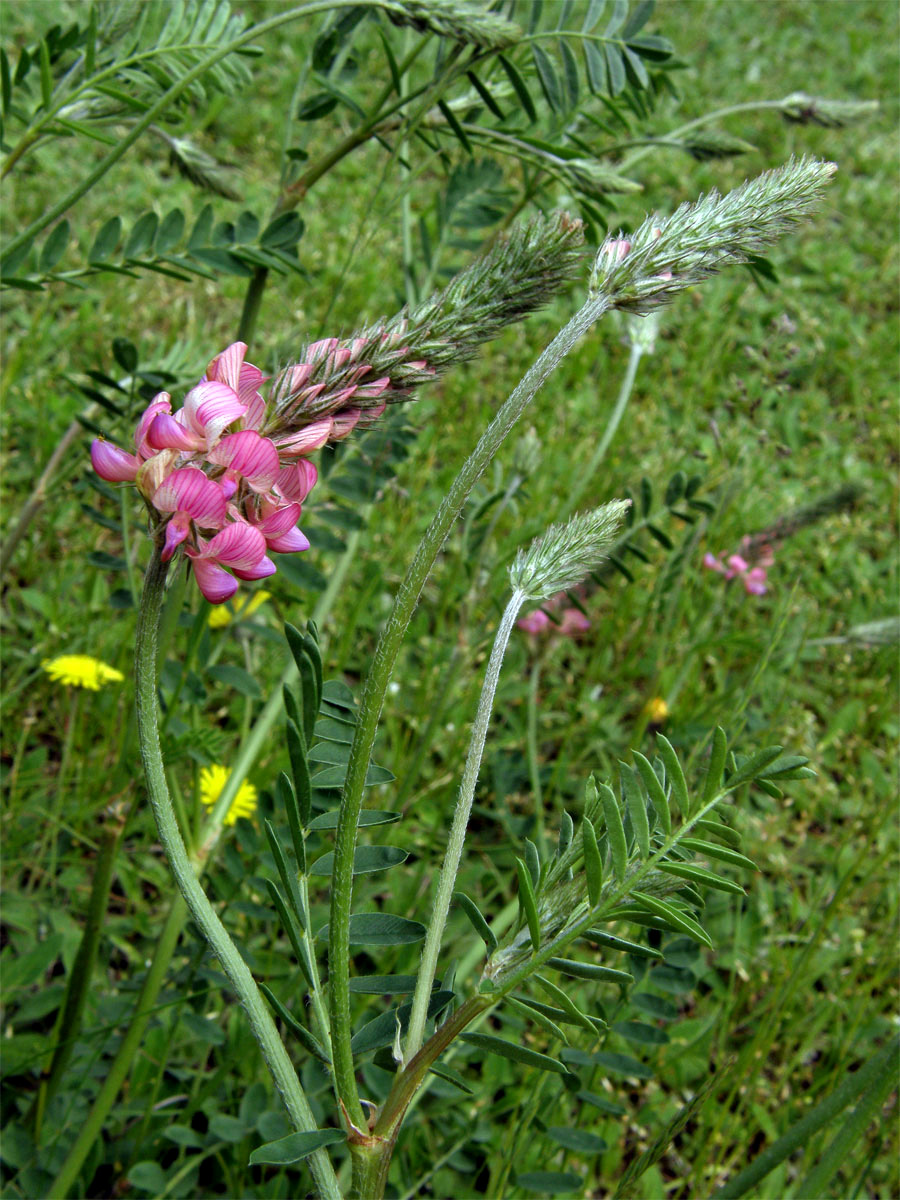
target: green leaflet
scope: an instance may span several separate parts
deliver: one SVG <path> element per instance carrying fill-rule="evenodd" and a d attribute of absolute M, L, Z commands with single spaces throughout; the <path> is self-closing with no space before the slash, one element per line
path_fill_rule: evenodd
<path fill-rule="evenodd" d="M 617 881 L 622 882 L 626 874 L 628 858 L 627 843 L 621 814 L 614 793 L 607 785 L 601 784 L 598 789 L 601 799 L 613 865 Z"/>
<path fill-rule="evenodd" d="M 583 849 L 588 896 L 591 908 L 596 907 L 600 899 L 602 888 L 602 862 L 599 850 L 595 831 L 592 822 L 585 816 L 582 823 L 582 831 Z"/>
<path fill-rule="evenodd" d="M 634 982 L 634 978 L 630 973 L 613 969 L 596 964 L 586 963 L 571 959 L 553 957 L 547 960 L 547 965 L 569 976 L 597 981 L 617 983 L 621 986 L 626 986 Z"/>
<path fill-rule="evenodd" d="M 650 832 L 645 800 L 634 771 L 628 764 L 620 762 L 619 769 L 627 807 L 641 857 L 646 860 L 650 855 Z"/>
<path fill-rule="evenodd" d="M 717 727 L 714 733 L 708 768 L 703 787 L 702 804 L 705 805 L 714 799 L 720 788 L 727 755 L 727 737 L 721 728 Z"/>
<path fill-rule="evenodd" d="M 684 774 L 678 757 L 670 742 L 662 734 L 658 734 L 657 739 L 660 756 L 666 768 L 667 778 L 671 788 L 673 798 L 678 806 L 682 816 L 686 818 L 690 815 L 690 803 Z"/>
<path fill-rule="evenodd" d="M 633 899 L 652 913 L 663 918 L 685 935 L 712 948 L 712 941 L 699 924 L 676 908 L 658 898 L 639 891 L 633 891 L 631 895 Z"/>
<path fill-rule="evenodd" d="M 672 831 L 671 813 L 665 791 L 656 773 L 648 759 L 637 751 L 633 751 L 633 756 L 642 780 L 658 816 L 665 836 L 668 837 Z"/>
<path fill-rule="evenodd" d="M 744 889 L 741 885 L 731 880 L 724 879 L 705 869 L 691 864 L 667 862 L 662 862 L 658 864 L 659 871 L 679 877 L 722 891 L 740 895 L 744 895 Z"/>
<path fill-rule="evenodd" d="M 490 927 L 473 900 L 461 891 L 453 891 L 453 902 L 464 911 L 478 936 L 485 942 L 489 956 L 496 949 L 498 944 L 497 939 Z"/>
<path fill-rule="evenodd" d="M 598 1032 L 588 1016 L 581 1011 L 570 998 L 566 992 L 539 974 L 535 974 L 533 978 L 543 991 L 574 1021 L 591 1033 L 592 1037 L 596 1038 Z"/>
<path fill-rule="evenodd" d="M 419 922 L 381 912 L 351 914 L 349 925 L 350 943 L 357 945 L 398 945 L 412 943 L 423 939 L 427 928 Z M 326 925 L 317 934 L 318 940 L 327 940 L 330 926 Z"/>
<path fill-rule="evenodd" d="M 535 952 L 540 950 L 540 926 L 535 897 L 530 874 L 527 867 L 523 861 L 516 857 L 516 867 L 519 887 L 518 894 L 520 909 L 528 926 L 533 947 Z"/>
<path fill-rule="evenodd" d="M 354 852 L 353 869 L 354 875 L 371 873 L 389 869 L 405 861 L 409 853 L 394 846 L 371 845 L 357 847 Z M 329 851 L 316 860 L 309 868 L 309 874 L 323 876 L 331 875 L 334 863 L 334 852 Z"/>
<path fill-rule="evenodd" d="M 345 1140 L 345 1134 L 339 1129 L 321 1130 L 297 1132 L 257 1148 L 251 1154 L 248 1161 L 250 1165 L 263 1164 L 290 1164 L 301 1160 L 319 1148 Z"/>
<path fill-rule="evenodd" d="M 527 1066 L 564 1075 L 568 1074 L 566 1067 L 556 1059 L 493 1035 L 474 1033 L 463 1033 L 459 1039 L 488 1053 L 497 1055 Z"/>

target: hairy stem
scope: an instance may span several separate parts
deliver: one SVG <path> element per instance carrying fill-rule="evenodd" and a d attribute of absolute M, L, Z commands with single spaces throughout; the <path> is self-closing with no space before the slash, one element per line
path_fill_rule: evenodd
<path fill-rule="evenodd" d="M 150 801 L 161 840 L 177 883 L 194 920 L 203 933 L 244 1006 L 270 1072 L 297 1131 L 314 1130 L 317 1126 L 305 1095 L 264 1000 L 250 972 L 199 883 L 178 828 L 167 787 L 158 731 L 157 684 L 157 631 L 164 598 L 167 565 L 161 561 L 160 544 L 156 543 L 146 575 L 136 637 L 135 668 L 139 740 Z M 332 1200 L 339 1200 L 340 1193 L 331 1163 L 323 1149 L 310 1156 L 310 1166 L 319 1194 Z"/>
<path fill-rule="evenodd" d="M 422 1045 L 432 985 L 436 975 L 438 957 L 463 849 L 502 662 L 515 621 L 524 600 L 524 593 L 516 589 L 509 601 L 499 624 L 490 656 L 471 734 L 469 748 L 461 780 L 458 800 L 450 832 L 432 917 L 428 929 L 417 978 L 404 1054 L 404 1063 L 408 1063 L 418 1052 Z"/>
<path fill-rule="evenodd" d="M 366 775 L 386 691 L 404 635 L 432 566 L 471 490 L 536 392 L 585 332 L 605 313 L 611 301 L 602 293 L 588 301 L 550 343 L 501 408 L 460 471 L 418 547 L 396 596 L 393 609 L 382 633 L 365 686 L 342 798 L 335 841 L 329 947 L 330 998 L 336 1088 L 353 1122 L 361 1128 L 366 1125 L 354 1077 L 351 1039 L 349 976 L 350 960 L 349 923 L 351 913 L 353 860 Z"/>

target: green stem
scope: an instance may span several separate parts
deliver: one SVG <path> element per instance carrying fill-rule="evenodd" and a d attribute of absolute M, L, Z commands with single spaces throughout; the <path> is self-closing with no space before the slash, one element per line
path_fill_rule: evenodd
<path fill-rule="evenodd" d="M 57 1197 L 64 1197 L 71 1189 L 83 1164 L 100 1134 L 138 1051 L 187 917 L 187 908 L 180 895 L 174 899 L 162 932 L 156 942 L 154 953 L 127 1030 L 109 1067 L 104 1083 L 94 1101 L 87 1119 L 81 1130 L 48 1194 Z M 219 800 L 208 820 L 200 848 L 191 855 L 198 874 L 214 850 L 222 833 L 224 817 L 262 747 L 267 742 L 271 728 L 282 710 L 281 687 L 275 689 L 249 736 L 241 747 Z M 330 577 L 329 587 L 318 602 L 314 614 L 317 624 L 322 624 L 330 611 L 339 588 L 338 584 L 345 576 L 355 553 L 360 531 L 354 531 L 348 540 L 347 548 Z M 290 683 L 297 672 L 293 660 L 282 676 L 282 683 Z"/>
<path fill-rule="evenodd" d="M 43 1116 L 59 1085 L 72 1054 L 81 1025 L 90 988 L 112 879 L 115 856 L 125 823 L 118 814 L 106 818 L 100 837 L 100 852 L 97 860 L 83 933 L 71 970 L 56 1036 L 56 1045 L 50 1066 L 40 1085 L 33 1109 L 35 1140 L 39 1142 Z"/>
<path fill-rule="evenodd" d="M 525 598 L 524 593 L 517 589 L 507 604 L 496 633 L 471 733 L 469 748 L 460 784 L 459 795 L 450 832 L 432 917 L 428 929 L 417 978 L 404 1053 L 404 1063 L 408 1063 L 420 1050 L 423 1040 L 429 1000 L 436 974 L 438 957 L 465 841 L 466 833 L 502 663 L 514 624 Z"/>
<path fill-rule="evenodd" d="M 367 771 L 387 687 L 404 635 L 432 566 L 469 493 L 536 392 L 585 332 L 602 316 L 611 302 L 603 295 L 588 300 L 539 357 L 498 412 L 458 474 L 419 545 L 395 599 L 393 609 L 383 630 L 366 683 L 348 766 L 335 840 L 329 947 L 329 974 L 335 1082 L 337 1090 L 353 1123 L 364 1129 L 365 1121 L 356 1086 L 350 1042 L 352 1034 L 349 983 L 350 959 L 349 924 L 351 910 L 353 859 Z"/>
<path fill-rule="evenodd" d="M 146 574 L 136 636 L 135 667 L 138 728 L 148 793 L 159 835 L 175 879 L 193 917 L 222 966 L 249 1017 L 251 1026 L 276 1086 L 298 1132 L 315 1130 L 316 1122 L 268 1008 L 250 972 L 200 884 L 178 828 L 167 787 L 159 738 L 157 702 L 157 631 L 165 593 L 167 566 L 161 559 L 161 547 L 157 541 Z M 339 1200 L 340 1193 L 329 1157 L 322 1149 L 310 1156 L 310 1167 L 321 1197 Z"/>
<path fill-rule="evenodd" d="M 665 135 L 665 139 L 678 139 L 691 130 L 714 122 L 724 117 L 746 112 L 761 110 L 782 109 L 784 101 L 748 101 L 724 108 L 697 118 L 685 124 Z M 621 173 L 626 173 L 637 162 L 648 155 L 657 143 L 654 140 L 653 144 L 643 147 L 619 164 L 618 169 Z"/>

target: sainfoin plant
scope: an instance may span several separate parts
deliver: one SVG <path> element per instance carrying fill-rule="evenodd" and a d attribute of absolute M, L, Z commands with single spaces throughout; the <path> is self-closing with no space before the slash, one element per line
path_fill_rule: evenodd
<path fill-rule="evenodd" d="M 297 553 L 309 544 L 298 527 L 304 505 L 314 505 L 315 451 L 383 418 L 388 405 L 405 402 L 512 321 L 544 304 L 579 268 L 580 224 L 564 216 L 522 223 L 440 293 L 352 336 L 316 341 L 270 379 L 248 362 L 243 341 L 218 351 L 177 409 L 168 393 L 157 394 L 140 417 L 130 450 L 98 438 L 92 449 L 93 468 L 105 481 L 135 485 L 147 509 L 152 550 L 139 609 L 135 665 L 138 729 L 148 793 L 169 865 L 188 908 L 240 1001 L 294 1130 L 254 1149 L 251 1164 L 307 1163 L 317 1195 L 382 1197 L 410 1107 L 435 1077 L 467 1093 L 471 1086 L 450 1062 L 461 1050 L 491 1055 L 556 1079 L 563 1090 L 590 1095 L 583 1077 L 617 1060 L 604 1044 L 642 965 L 660 956 L 658 937 L 642 941 L 643 929 L 712 948 L 700 915 L 705 891 L 742 896 L 735 873 L 754 869 L 728 816 L 740 789 L 811 776 L 805 759 L 768 746 L 747 756 L 732 752 L 720 728 L 710 738 L 700 779 L 689 779 L 672 745 L 661 734 L 653 758 L 635 751 L 616 779 L 587 778 L 580 810 L 563 815 L 554 849 L 525 839 L 516 862 L 517 911 L 496 920 L 455 887 L 461 861 L 474 847 L 468 827 L 507 643 L 522 612 L 576 589 L 612 550 L 632 502 L 616 497 L 553 527 L 518 554 L 509 569 L 509 599 L 494 632 L 453 814 L 447 814 L 446 851 L 417 920 L 389 910 L 353 911 L 354 875 L 402 867 L 409 850 L 360 835 L 362 829 L 398 821 L 401 814 L 365 806 L 365 788 L 384 778 L 371 756 L 395 661 L 438 553 L 471 491 L 539 389 L 579 340 L 611 309 L 646 315 L 713 274 L 764 249 L 814 208 L 835 167 L 806 158 L 767 173 L 724 196 L 712 194 L 604 242 L 595 258 L 583 305 L 539 356 L 481 435 L 450 486 L 398 589 L 357 705 L 344 683 L 324 681 L 316 625 L 285 631 L 297 669 L 284 693 L 286 747 L 291 769 L 274 787 L 278 808 L 265 826 L 275 872 L 266 885 L 310 1004 L 287 1004 L 256 978 L 217 913 L 179 827 L 159 738 L 158 643 L 169 575 L 183 557 L 205 597 L 215 605 L 230 599 L 242 583 L 274 574 L 278 555 Z M 446 939 L 446 920 L 455 903 L 485 946 L 478 981 L 456 980 Z M 485 1019 L 506 1009 L 547 1041 L 544 1051 L 490 1032 Z M 378 950 L 423 941 L 415 976 L 379 972 Z M 299 1059 L 316 1062 L 330 1081 L 330 1111 L 308 1096 Z M 358 1025 L 355 995 L 410 997 Z M 324 929 L 313 928 L 312 907 L 321 878 L 330 878 L 330 917 Z M 591 1012 L 572 999 L 571 980 L 595 982 L 599 997 Z M 380 1069 L 360 1086 L 360 1062 L 372 1053 Z M 754 586 L 761 581 L 731 556 L 728 569 Z M 373 971 L 360 970 L 354 952 L 362 946 Z M 216 803 L 221 816 L 233 799 L 224 792 Z M 333 834 L 333 848 L 312 855 Z"/>

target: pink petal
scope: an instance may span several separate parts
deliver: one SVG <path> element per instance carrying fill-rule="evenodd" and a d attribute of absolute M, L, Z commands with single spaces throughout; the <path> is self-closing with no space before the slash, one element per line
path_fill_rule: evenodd
<path fill-rule="evenodd" d="M 350 408 L 338 413 L 334 416 L 331 440 L 339 440 L 349 436 L 359 421 L 361 414 L 361 410 L 357 408 Z"/>
<path fill-rule="evenodd" d="M 245 414 L 246 406 L 239 399 L 234 390 L 225 384 L 215 381 L 207 381 L 200 383 L 187 394 L 183 410 L 184 418 L 191 430 L 205 438 L 207 446 L 214 446 L 224 429 Z"/>
<path fill-rule="evenodd" d="M 243 430 L 257 430 L 261 427 L 266 414 L 266 404 L 259 392 L 253 392 L 250 396 L 241 396 L 247 406 L 247 410 L 240 423 Z"/>
<path fill-rule="evenodd" d="M 146 440 L 149 428 L 157 414 L 171 412 L 171 396 L 164 391 L 155 396 L 142 415 L 135 432 L 135 444 L 138 454 L 145 459 L 151 457 L 155 449 L 149 445 Z"/>
<path fill-rule="evenodd" d="M 547 614 L 540 610 L 536 610 L 517 621 L 517 626 L 529 634 L 536 635 L 545 631 L 551 623 L 550 619 Z"/>
<path fill-rule="evenodd" d="M 391 382 L 390 377 L 382 377 L 376 380 L 369 381 L 364 384 L 359 386 L 357 392 L 357 398 L 374 398 L 380 395 L 389 387 Z"/>
<path fill-rule="evenodd" d="M 277 535 L 266 535 L 267 549 L 280 553 L 293 553 L 305 551 L 311 546 L 307 537 L 296 527 L 283 534 Z"/>
<path fill-rule="evenodd" d="M 765 594 L 767 590 L 766 583 L 766 572 L 764 568 L 760 567 L 755 567 L 748 572 L 743 580 L 745 589 L 748 594 L 761 595 Z"/>
<path fill-rule="evenodd" d="M 218 561 L 222 565 L 245 571 L 250 570 L 264 557 L 266 550 L 265 538 L 260 531 L 248 523 L 241 521 L 233 521 L 219 530 L 209 541 L 201 553 L 201 557 Z"/>
<path fill-rule="evenodd" d="M 171 518 L 166 527 L 165 543 L 161 557 L 163 562 L 169 561 L 177 548 L 187 537 L 190 531 L 190 516 L 184 512 L 178 512 Z"/>
<path fill-rule="evenodd" d="M 581 611 L 575 608 L 567 608 L 563 613 L 559 629 L 562 634 L 572 636 L 585 632 L 590 628 L 590 621 Z"/>
<path fill-rule="evenodd" d="M 311 364 L 313 364 L 338 347 L 338 338 L 328 338 L 316 342 L 308 346 L 305 352 L 305 359 Z"/>
<path fill-rule="evenodd" d="M 297 432 L 277 439 L 277 444 L 281 453 L 289 455 L 305 455 L 324 446 L 332 435 L 333 419 L 329 417 L 309 423 Z"/>
<path fill-rule="evenodd" d="M 742 573 L 748 570 L 749 566 L 748 562 L 740 554 L 732 554 L 726 561 L 733 574 Z"/>
<path fill-rule="evenodd" d="M 186 512 L 201 526 L 218 527 L 226 519 L 226 500 L 222 488 L 197 468 L 185 467 L 173 471 L 153 493 L 152 505 L 160 512 Z"/>
<path fill-rule="evenodd" d="M 207 370 L 207 380 L 220 382 L 228 385 L 234 392 L 238 392 L 241 368 L 247 351 L 247 344 L 239 341 L 230 345 L 222 352 L 212 360 Z"/>
<path fill-rule="evenodd" d="M 292 503 L 275 508 L 266 514 L 261 520 L 254 522 L 266 538 L 280 536 L 295 527 L 300 518 L 302 510 L 300 503 Z"/>
<path fill-rule="evenodd" d="M 234 577 L 210 561 L 191 555 L 193 570 L 199 587 L 205 598 L 212 604 L 220 604 L 230 599 L 238 589 L 239 583 Z"/>
<path fill-rule="evenodd" d="M 109 482 L 131 482 L 135 480 L 142 462 L 137 457 L 98 437 L 92 443 L 90 452 L 93 469 L 103 479 Z"/>
<path fill-rule="evenodd" d="M 726 569 L 718 559 L 711 553 L 707 552 L 704 556 L 703 561 L 704 566 L 719 573 L 724 574 Z"/>
<path fill-rule="evenodd" d="M 273 442 L 252 430 L 226 435 L 207 455 L 208 461 L 227 467 L 243 476 L 254 490 L 265 491 L 271 488 L 277 478 L 280 467 L 278 452 Z"/>
<path fill-rule="evenodd" d="M 307 459 L 301 458 L 295 465 L 284 468 L 280 471 L 275 490 L 286 500 L 302 503 L 309 494 L 317 480 L 317 468 Z"/>
<path fill-rule="evenodd" d="M 205 448 L 205 438 L 189 430 L 168 413 L 160 412 L 155 415 L 146 431 L 146 444 L 151 448 L 151 452 L 170 448 L 185 451 L 201 450 Z"/>
<path fill-rule="evenodd" d="M 255 580 L 268 577 L 277 572 L 277 566 L 272 560 L 264 556 L 252 568 L 246 569 L 233 568 L 235 573 L 239 578 L 246 580 Z"/>

